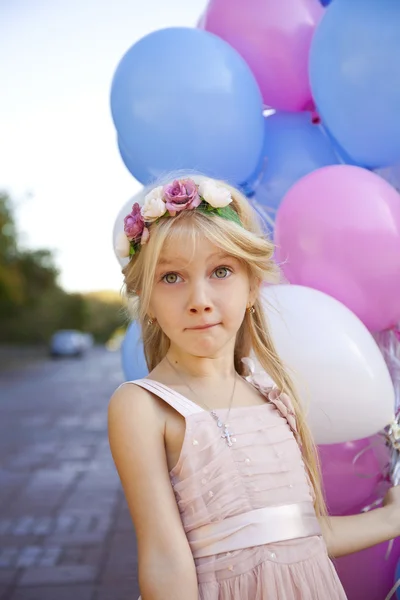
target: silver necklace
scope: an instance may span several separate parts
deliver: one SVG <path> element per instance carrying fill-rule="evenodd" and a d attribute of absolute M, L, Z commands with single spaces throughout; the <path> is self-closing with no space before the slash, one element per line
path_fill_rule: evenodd
<path fill-rule="evenodd" d="M 204 401 L 200 400 L 199 396 L 193 389 L 185 380 L 181 374 L 172 363 L 167 356 L 164 357 L 170 366 L 188 389 L 190 390 L 203 406 L 205 406 L 212 417 L 216 423 L 217 427 L 223 430 L 222 431 L 221 438 L 225 440 L 226 443 L 230 448 L 236 440 L 233 433 L 229 429 L 229 417 L 232 405 L 235 392 L 237 377 L 236 372 L 228 410 L 227 419 L 225 423 L 221 420 L 215 410 L 210 409 L 210 408 Z"/>

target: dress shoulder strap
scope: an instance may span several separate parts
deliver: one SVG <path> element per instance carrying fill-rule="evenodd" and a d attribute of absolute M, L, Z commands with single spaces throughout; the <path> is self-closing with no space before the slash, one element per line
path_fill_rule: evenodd
<path fill-rule="evenodd" d="M 185 418 L 192 414 L 204 412 L 202 408 L 184 396 L 166 385 L 151 379 L 145 378 L 126 382 L 127 383 L 137 385 L 147 390 L 162 399 Z"/>

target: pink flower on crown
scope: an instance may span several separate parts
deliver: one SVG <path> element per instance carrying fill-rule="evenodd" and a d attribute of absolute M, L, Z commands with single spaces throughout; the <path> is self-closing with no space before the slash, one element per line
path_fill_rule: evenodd
<path fill-rule="evenodd" d="M 186 179 L 184 180 L 176 180 L 171 183 L 163 187 L 163 194 L 167 209 L 172 216 L 175 216 L 177 212 L 187 209 L 195 209 L 201 202 L 197 187 L 194 181 L 190 179 Z"/>
<path fill-rule="evenodd" d="M 127 215 L 124 219 L 124 231 L 129 240 L 138 241 L 140 238 L 144 228 L 144 222 L 143 218 L 141 214 L 141 209 L 138 203 L 134 203 L 131 213 Z"/>

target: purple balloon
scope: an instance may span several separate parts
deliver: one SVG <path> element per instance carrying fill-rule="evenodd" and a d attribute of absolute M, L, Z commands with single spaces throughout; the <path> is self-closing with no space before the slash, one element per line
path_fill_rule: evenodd
<path fill-rule="evenodd" d="M 384 477 L 383 472 L 390 459 L 389 451 L 382 436 L 377 435 L 364 439 L 339 444 L 321 445 L 318 449 L 321 465 L 325 495 L 329 513 L 333 515 L 341 515 L 357 513 L 363 508 L 374 502 L 385 493 Z"/>
<path fill-rule="evenodd" d="M 400 537 L 394 540 L 389 557 L 387 553 L 390 548 L 390 543 L 386 542 L 363 551 L 336 559 L 334 562 L 340 578 L 349 600 L 384 600 L 394 584 L 396 566 L 400 556 Z"/>
<path fill-rule="evenodd" d="M 217 35 L 226 41 L 242 55 L 252 70 L 260 87 L 266 105 L 280 110 L 295 111 L 307 110 L 314 106 L 309 83 L 308 62 L 310 46 L 314 31 L 324 13 L 324 9 L 317 0 L 210 0 L 205 14 L 200 26 L 206 30 Z"/>

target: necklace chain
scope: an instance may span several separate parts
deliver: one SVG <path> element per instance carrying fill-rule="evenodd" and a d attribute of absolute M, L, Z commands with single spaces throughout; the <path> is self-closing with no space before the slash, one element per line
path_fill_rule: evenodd
<path fill-rule="evenodd" d="M 200 400 L 198 395 L 184 378 L 182 374 L 176 368 L 166 354 L 165 358 L 167 362 L 180 379 L 184 384 L 194 395 L 199 401 L 202 405 L 206 407 L 211 416 L 215 421 L 218 428 L 222 429 L 221 438 L 225 440 L 226 443 L 230 448 L 236 440 L 232 433 L 229 429 L 229 417 L 234 397 L 236 386 L 237 376 L 236 371 L 232 391 L 229 404 L 227 418 L 225 423 L 221 420 L 215 410 L 210 409 L 210 408 L 204 401 Z"/>

